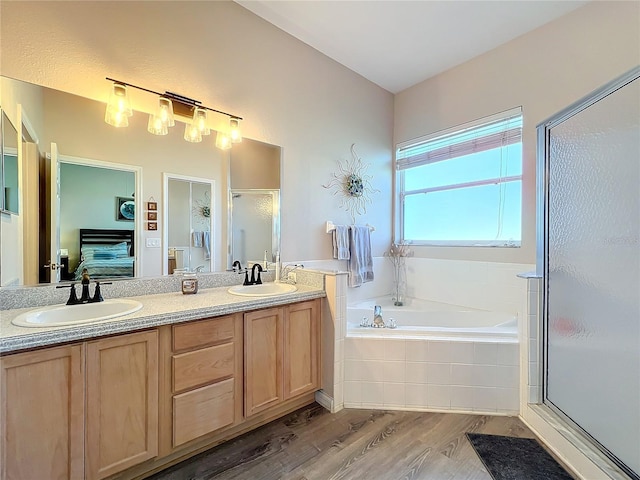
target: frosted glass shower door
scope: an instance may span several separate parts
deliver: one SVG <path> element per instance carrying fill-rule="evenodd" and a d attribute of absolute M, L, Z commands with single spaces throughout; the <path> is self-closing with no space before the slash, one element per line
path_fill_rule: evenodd
<path fill-rule="evenodd" d="M 547 131 L 547 165 L 548 179 L 546 259 L 546 381 L 545 402 L 561 412 L 590 436 L 631 474 L 640 472 L 640 80 L 636 79 L 566 118 Z"/>

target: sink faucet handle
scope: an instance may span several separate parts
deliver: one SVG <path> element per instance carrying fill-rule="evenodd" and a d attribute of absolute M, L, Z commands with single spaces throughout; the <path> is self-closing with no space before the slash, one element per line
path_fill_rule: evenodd
<path fill-rule="evenodd" d="M 94 293 L 93 297 L 90 298 L 89 303 L 92 303 L 103 302 L 104 300 L 101 294 L 100 283 L 99 281 L 95 281 L 95 286 Z"/>
<path fill-rule="evenodd" d="M 68 305 L 75 305 L 79 303 L 79 301 L 76 294 L 75 283 L 72 283 L 68 285 L 60 285 L 55 287 L 59 289 L 62 288 L 70 288 L 70 294 L 68 299 L 66 303 Z"/>

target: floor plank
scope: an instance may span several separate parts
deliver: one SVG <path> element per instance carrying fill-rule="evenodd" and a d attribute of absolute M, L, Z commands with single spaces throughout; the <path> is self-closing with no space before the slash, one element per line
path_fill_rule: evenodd
<path fill-rule="evenodd" d="M 347 480 L 366 479 L 389 480 L 492 480 L 466 438 L 464 433 L 473 432 L 535 438 L 532 432 L 516 417 L 491 416 L 442 413 L 347 409 L 331 414 L 315 403 L 291 414 L 152 476 L 151 480 Z"/>

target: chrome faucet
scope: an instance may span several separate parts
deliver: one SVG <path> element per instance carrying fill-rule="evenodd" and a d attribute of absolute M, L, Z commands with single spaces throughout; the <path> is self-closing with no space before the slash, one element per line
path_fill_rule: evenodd
<path fill-rule="evenodd" d="M 295 277 L 289 275 L 299 268 L 303 269 L 305 265 L 301 264 L 285 264 L 281 265 L 280 280 L 282 282 L 295 284 L 296 282 Z"/>

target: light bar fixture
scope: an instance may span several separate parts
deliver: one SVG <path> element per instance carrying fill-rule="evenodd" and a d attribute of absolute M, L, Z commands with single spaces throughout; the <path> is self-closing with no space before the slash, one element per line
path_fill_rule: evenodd
<path fill-rule="evenodd" d="M 127 91 L 127 87 L 138 89 L 158 96 L 158 105 L 154 113 L 150 113 L 147 129 L 150 133 L 157 135 L 167 135 L 169 127 L 175 126 L 175 114 L 192 119 L 185 123 L 184 139 L 191 143 L 201 142 L 203 136 L 210 135 L 211 131 L 207 124 L 207 112 L 209 111 L 230 117 L 229 131 L 218 131 L 215 144 L 219 148 L 225 150 L 231 148 L 232 144 L 241 142 L 242 138 L 239 126 L 241 117 L 205 106 L 199 101 L 168 91 L 161 93 L 107 77 L 106 79 L 113 82 L 105 115 L 105 122 L 116 127 L 126 127 L 133 112 Z"/>

